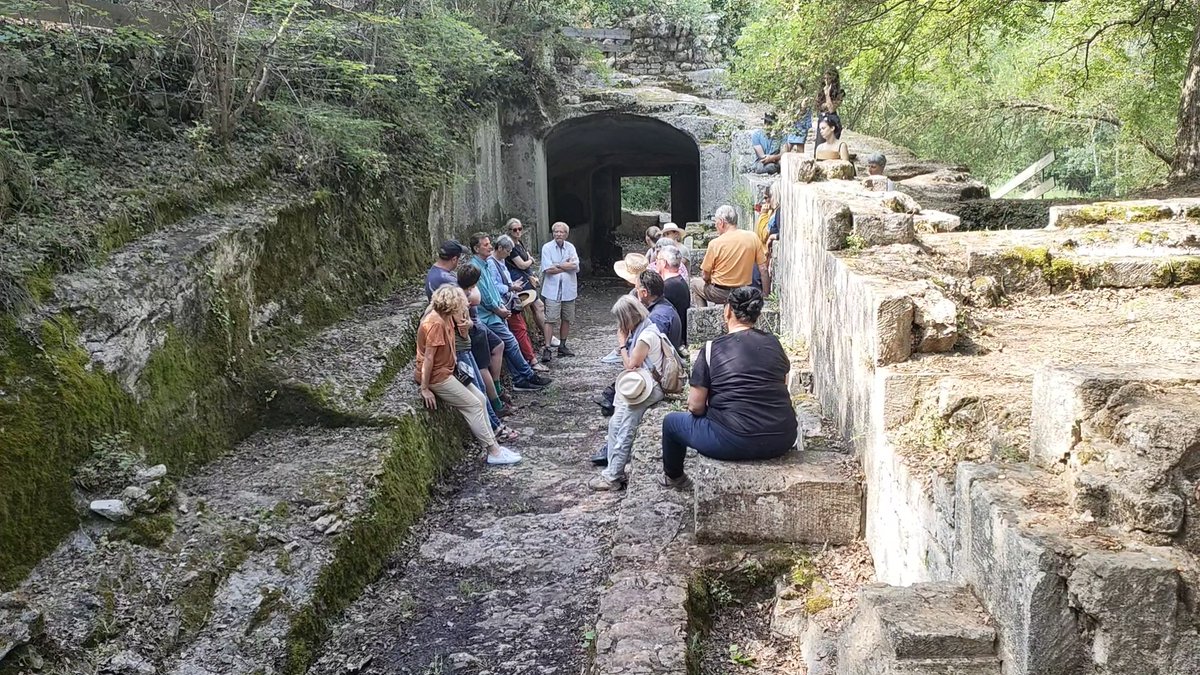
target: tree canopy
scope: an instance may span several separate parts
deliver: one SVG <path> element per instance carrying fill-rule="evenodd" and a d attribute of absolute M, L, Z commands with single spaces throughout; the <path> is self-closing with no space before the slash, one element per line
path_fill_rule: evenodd
<path fill-rule="evenodd" d="M 737 44 L 734 79 L 744 92 L 792 114 L 817 92 L 819 74 L 828 66 L 840 67 L 848 95 L 841 111 L 848 126 L 889 139 L 927 155 L 967 163 L 986 178 L 1001 181 L 1052 149 L 1061 157 L 1052 170 L 1061 183 L 1087 194 L 1123 193 L 1164 178 L 1173 167 L 1177 175 L 1196 174 L 1195 121 L 1197 5 L 1186 0 L 1068 0 L 1061 2 L 994 0 L 843 0 L 835 4 L 788 0 L 763 0 Z M 1191 72 L 1191 91 L 1184 90 L 1185 75 Z M 1175 141 L 1181 127 L 1188 138 Z"/>

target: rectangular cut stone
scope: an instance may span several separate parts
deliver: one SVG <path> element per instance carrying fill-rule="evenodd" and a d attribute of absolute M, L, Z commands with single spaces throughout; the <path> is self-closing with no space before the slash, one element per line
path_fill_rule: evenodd
<path fill-rule="evenodd" d="M 782 543 L 818 543 L 847 544 L 859 537 L 862 515 L 862 487 L 858 480 L 850 476 L 844 464 L 846 457 L 836 453 L 794 451 L 777 460 L 741 462 L 722 462 L 699 456 L 692 474 L 695 482 L 696 539 L 707 542 Z"/>
<path fill-rule="evenodd" d="M 693 345 L 700 345 L 706 341 L 718 338 L 726 333 L 726 327 L 724 321 L 724 305 L 711 305 L 707 307 L 693 307 L 688 309 L 688 333 L 689 343 Z M 756 326 L 763 331 L 779 334 L 779 311 L 772 308 L 766 308 L 762 312 Z"/>
<path fill-rule="evenodd" d="M 861 591 L 857 610 L 839 645 L 839 673 L 844 675 L 939 674 L 999 675 L 1001 671 L 995 648 L 995 630 L 979 603 L 965 585 L 948 582 L 934 582 L 902 587 L 872 584 Z"/>

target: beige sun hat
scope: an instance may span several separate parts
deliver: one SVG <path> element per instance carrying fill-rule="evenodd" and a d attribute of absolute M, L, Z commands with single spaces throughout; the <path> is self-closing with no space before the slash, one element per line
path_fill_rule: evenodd
<path fill-rule="evenodd" d="M 615 384 L 616 394 L 626 403 L 631 406 L 637 405 L 647 400 L 652 395 L 654 383 L 649 372 L 643 368 L 631 371 L 625 371 L 618 377 Z"/>
<path fill-rule="evenodd" d="M 649 267 L 649 262 L 645 254 L 639 253 L 631 253 L 626 255 L 623 260 L 614 263 L 614 270 L 617 275 L 631 284 L 636 285 L 638 281 L 638 276 Z"/>
<path fill-rule="evenodd" d="M 662 230 L 662 234 L 666 234 L 670 232 L 680 232 L 682 233 L 686 231 L 682 228 L 680 228 L 676 223 L 670 222 L 663 225 Z"/>
<path fill-rule="evenodd" d="M 519 292 L 517 296 L 519 299 L 521 307 L 524 308 L 536 301 L 538 296 L 537 291 L 532 289 Z"/>

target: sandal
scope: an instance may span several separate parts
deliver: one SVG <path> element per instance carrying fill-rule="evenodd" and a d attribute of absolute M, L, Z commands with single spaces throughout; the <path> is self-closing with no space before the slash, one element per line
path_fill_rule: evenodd
<path fill-rule="evenodd" d="M 658 480 L 658 484 L 663 487 L 684 490 L 692 487 L 692 481 L 686 474 L 682 474 L 679 478 L 671 478 L 664 473 L 659 476 Z"/>
<path fill-rule="evenodd" d="M 520 433 L 510 427 L 502 424 L 495 432 L 495 436 L 498 441 L 509 442 L 520 438 Z"/>

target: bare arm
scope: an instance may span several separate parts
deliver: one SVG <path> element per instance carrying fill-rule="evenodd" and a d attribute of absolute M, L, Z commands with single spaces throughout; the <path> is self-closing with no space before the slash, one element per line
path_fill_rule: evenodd
<path fill-rule="evenodd" d="M 847 144 L 845 143 L 841 143 L 839 149 L 839 153 L 841 160 L 845 161 L 849 161 L 850 157 Z"/>
<path fill-rule="evenodd" d="M 522 258 L 518 256 L 514 256 L 508 260 L 510 260 L 514 266 L 521 270 L 526 270 L 533 266 L 533 257 L 526 258 Z"/>
<path fill-rule="evenodd" d="M 633 350 L 630 354 L 626 350 L 622 349 L 622 354 L 624 365 L 626 370 L 635 370 L 641 367 L 644 363 L 649 351 L 649 344 L 639 341 L 635 345 Z"/>
<path fill-rule="evenodd" d="M 426 407 L 431 410 L 436 409 L 436 397 L 429 387 L 433 369 L 434 358 L 436 351 L 436 347 L 430 346 L 426 348 L 420 379 L 420 386 L 419 390 Z"/>
<path fill-rule="evenodd" d="M 707 409 L 708 388 L 696 385 L 690 385 L 687 406 L 688 411 L 695 416 L 705 416 Z"/>
<path fill-rule="evenodd" d="M 771 281 L 768 272 L 768 265 L 765 263 L 760 263 L 758 267 L 760 274 L 762 285 L 762 292 L 763 296 L 769 296 L 771 291 Z"/>

